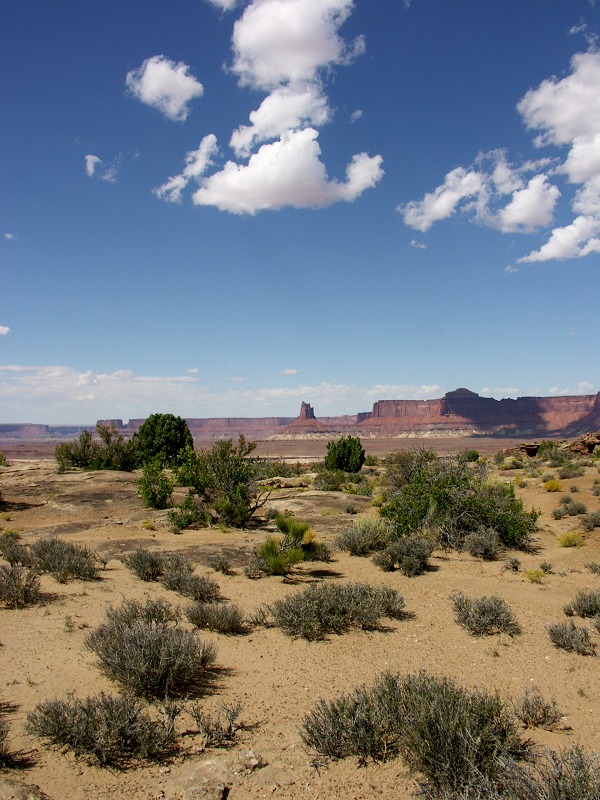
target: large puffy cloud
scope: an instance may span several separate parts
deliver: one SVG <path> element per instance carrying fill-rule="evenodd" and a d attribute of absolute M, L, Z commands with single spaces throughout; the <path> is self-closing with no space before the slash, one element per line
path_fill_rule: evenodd
<path fill-rule="evenodd" d="M 204 90 L 202 85 L 194 76 L 189 73 L 189 67 L 181 62 L 177 63 L 170 60 L 163 55 L 157 55 L 145 60 L 140 67 L 129 72 L 126 77 L 126 82 L 129 89 L 141 102 L 156 108 L 169 118 L 175 121 L 186 121 L 189 111 L 189 104 L 193 99 L 202 95 Z"/>
<path fill-rule="evenodd" d="M 525 262 L 572 259 L 600 251 L 600 219 L 600 53 L 594 50 L 572 57 L 570 74 L 560 80 L 554 77 L 527 92 L 517 106 L 528 129 L 538 132 L 534 142 L 536 147 L 569 147 L 568 153 L 561 164 L 555 157 L 526 162 L 516 167 L 509 165 L 501 150 L 483 156 L 496 162 L 492 169 L 482 169 L 482 157 L 478 157 L 474 166 L 467 169 L 459 167 L 451 171 L 439 187 L 419 200 L 398 207 L 406 224 L 425 233 L 434 222 L 447 218 L 459 210 L 473 215 L 477 221 L 507 233 L 529 233 L 551 226 L 561 191 L 552 180 L 564 175 L 569 183 L 581 185 L 572 198 L 571 206 L 575 216 L 571 223 L 553 229 L 546 243 L 518 261 Z M 526 183 L 523 176 L 529 172 L 536 173 Z"/>
<path fill-rule="evenodd" d="M 327 100 L 322 94 L 318 84 L 312 83 L 295 89 L 280 87 L 267 96 L 258 109 L 250 113 L 251 126 L 241 126 L 232 133 L 230 144 L 238 156 L 249 156 L 254 146 L 258 143 L 276 138 L 288 130 L 304 125 L 319 126 L 329 122 L 330 116 Z"/>
<path fill-rule="evenodd" d="M 340 200 L 352 201 L 366 189 L 374 186 L 383 175 L 380 156 L 371 157 L 364 153 L 354 156 L 346 171 L 346 182 L 329 181 L 324 166 L 319 158 L 321 152 L 317 140 L 318 132 L 311 128 L 297 131 L 289 131 L 276 142 L 264 145 L 250 159 L 246 166 L 229 161 L 222 170 L 204 179 L 201 188 L 194 193 L 193 202 L 198 205 L 213 205 L 228 212 L 253 214 L 258 211 L 268 209 L 278 209 L 285 206 L 300 207 L 323 207 Z"/>
<path fill-rule="evenodd" d="M 268 91 L 280 85 L 313 79 L 318 70 L 333 64 L 346 63 L 365 49 L 362 36 L 347 45 L 338 34 L 339 28 L 352 12 L 354 5 L 353 0 L 254 0 L 246 9 L 234 27 L 233 38 L 234 60 L 232 69 L 239 77 L 241 83 Z"/>
<path fill-rule="evenodd" d="M 154 195 L 169 202 L 180 202 L 182 192 L 192 179 L 199 180 L 213 162 L 213 157 L 218 151 L 216 136 L 210 134 L 202 139 L 197 150 L 188 152 L 185 157 L 185 166 L 182 172 L 178 175 L 170 177 L 164 184 L 153 190 Z"/>

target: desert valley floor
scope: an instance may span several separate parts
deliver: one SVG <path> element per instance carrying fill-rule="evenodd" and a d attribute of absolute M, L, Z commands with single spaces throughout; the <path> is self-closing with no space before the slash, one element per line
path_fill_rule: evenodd
<path fill-rule="evenodd" d="M 10 750 L 28 754 L 29 766 L 0 772 L 0 777 L 38 786 L 51 800 L 109 798 L 149 800 L 227 796 L 184 793 L 200 774 L 228 785 L 230 800 L 271 797 L 353 800 L 379 798 L 402 800 L 415 797 L 417 782 L 399 758 L 360 767 L 355 758 L 329 762 L 303 746 L 300 734 L 303 718 L 320 698 L 332 699 L 388 671 L 406 674 L 423 670 L 452 678 L 469 687 L 484 687 L 516 701 L 535 685 L 547 699 L 555 697 L 564 717 L 556 731 L 527 730 L 532 740 L 559 750 L 575 742 L 600 752 L 600 689 L 598 660 L 557 649 L 549 640 L 547 625 L 566 619 L 562 608 L 581 590 L 600 589 L 600 578 L 585 566 L 600 561 L 600 528 L 585 534 L 583 547 L 559 547 L 557 536 L 580 527 L 577 517 L 552 518 L 561 496 L 543 490 L 541 477 L 526 477 L 523 470 L 491 471 L 503 480 L 525 479 L 516 492 L 527 508 L 540 508 L 534 553 L 515 553 L 522 565 L 517 573 L 506 568 L 505 555 L 489 563 L 462 552 L 436 550 L 431 560 L 434 569 L 416 578 L 381 571 L 371 560 L 336 551 L 330 563 L 300 563 L 289 576 L 250 580 L 242 571 L 254 547 L 275 530 L 271 522 L 247 530 L 208 528 L 172 533 L 165 512 L 142 508 L 136 489 L 136 473 L 68 471 L 59 475 L 52 455 L 6 449 L 11 466 L 0 469 L 0 488 L 5 505 L 0 510 L 0 529 L 18 531 L 25 545 L 50 534 L 94 549 L 105 562 L 98 581 L 61 583 L 42 575 L 43 604 L 16 610 L 0 608 L 0 700 L 15 707 L 8 716 Z M 314 642 L 290 638 L 277 628 L 256 627 L 248 635 L 232 637 L 199 631 L 198 636 L 215 641 L 218 650 L 215 686 L 201 700 L 208 713 L 240 700 L 245 726 L 229 749 L 205 749 L 192 733 L 181 737 L 181 750 L 169 763 L 144 765 L 120 771 L 94 767 L 65 750 L 50 749 L 24 731 L 25 716 L 42 700 L 116 691 L 83 644 L 88 634 L 104 617 L 107 607 L 128 598 L 162 597 L 184 607 L 186 600 L 158 583 L 142 583 L 119 559 L 139 547 L 183 553 L 196 563 L 196 572 L 218 581 L 223 598 L 234 602 L 248 613 L 317 581 L 360 582 L 396 588 L 405 598 L 409 618 L 387 622 L 381 631 L 355 631 Z M 358 514 L 377 514 L 369 498 L 302 487 L 274 489 L 268 505 L 308 521 L 320 540 L 330 543 L 357 518 L 346 511 L 351 503 Z M 468 596 L 498 595 L 509 603 L 522 629 L 521 636 L 471 636 L 455 622 L 450 595 L 458 591 Z M 590 511 L 599 510 L 600 500 L 591 490 L 600 476 L 598 459 L 586 463 L 585 475 L 562 481 Z M 295 453 L 290 442 L 270 443 L 268 456 L 323 457 L 324 444 L 305 441 Z M 208 557 L 222 551 L 230 559 L 234 573 L 226 576 L 209 568 Z M 548 561 L 552 569 L 539 584 L 528 579 L 524 571 L 536 568 Z M 473 443 L 482 453 L 492 453 L 508 443 L 488 440 Z M 184 710 L 176 724 L 182 733 L 194 729 Z M 397 443 L 388 441 L 378 454 L 397 449 Z M 600 634 L 588 623 L 594 642 L 600 646 Z M 465 446 L 464 440 L 453 440 L 453 451 Z M 444 445 L 429 441 L 441 453 Z"/>

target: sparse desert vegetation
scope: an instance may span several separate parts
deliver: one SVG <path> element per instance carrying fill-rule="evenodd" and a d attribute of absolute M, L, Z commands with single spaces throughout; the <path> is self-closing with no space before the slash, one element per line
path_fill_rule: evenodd
<path fill-rule="evenodd" d="M 120 795 L 126 800 L 157 795 L 180 800 L 182 782 L 220 751 L 229 797 L 257 800 L 269 791 L 289 800 L 316 794 L 323 798 L 376 796 L 397 800 L 421 796 L 439 800 L 544 800 L 567 797 L 599 800 L 600 769 L 590 744 L 600 733 L 593 709 L 600 703 L 596 658 L 600 640 L 598 460 L 565 455 L 552 443 L 533 459 L 521 454 L 493 458 L 480 443 L 453 456 L 416 447 L 365 458 L 358 471 L 259 458 L 245 439 L 191 450 L 188 442 L 164 459 L 155 453 L 132 470 L 39 461 L 10 460 L 1 477 L 4 505 L 0 519 L 0 655 L 7 712 L 0 719 L 0 765 L 11 778 L 38 785 L 52 798 Z M 90 442 L 120 452 L 128 446 L 109 433 Z M 550 471 L 564 485 L 563 496 L 546 491 L 542 478 Z"/>

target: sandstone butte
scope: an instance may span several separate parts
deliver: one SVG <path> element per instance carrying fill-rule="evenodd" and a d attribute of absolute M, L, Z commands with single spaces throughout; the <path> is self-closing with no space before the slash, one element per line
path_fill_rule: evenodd
<path fill-rule="evenodd" d="M 600 429 L 600 394 L 544 397 L 523 397 L 499 400 L 482 396 L 461 387 L 435 400 L 382 400 L 375 402 L 371 411 L 349 415 L 317 418 L 311 405 L 303 401 L 298 417 L 188 418 L 187 422 L 195 439 L 206 440 L 236 437 L 241 433 L 251 438 L 261 440 L 272 438 L 278 439 L 329 438 L 341 435 L 353 435 L 365 438 L 404 438 L 494 436 L 506 438 L 541 437 L 546 436 L 574 437 Z M 73 438 L 91 426 L 56 426 L 25 424 L 0 424 L 0 441 L 47 441 Z M 114 425 L 127 436 L 132 435 L 142 423 L 144 419 L 130 419 L 126 424 L 119 419 L 97 421 Z"/>

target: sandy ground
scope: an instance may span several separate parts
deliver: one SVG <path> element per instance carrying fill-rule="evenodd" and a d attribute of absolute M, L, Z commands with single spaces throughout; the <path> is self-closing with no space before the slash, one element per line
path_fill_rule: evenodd
<path fill-rule="evenodd" d="M 10 772 L 11 777 L 39 786 L 52 799 L 141 798 L 175 797 L 171 783 L 207 756 L 220 756 L 222 751 L 200 751 L 196 737 L 184 736 L 182 751 L 170 764 L 144 766 L 120 772 L 94 767 L 64 751 L 51 750 L 23 731 L 26 715 L 41 701 L 74 694 L 79 697 L 116 688 L 101 673 L 83 643 L 90 630 L 102 620 L 108 604 L 118 605 L 123 598 L 163 597 L 184 607 L 186 600 L 156 584 L 145 583 L 134 577 L 118 558 L 139 546 L 185 553 L 197 563 L 197 572 L 218 581 L 223 596 L 248 612 L 301 589 L 312 581 L 360 581 L 393 587 L 403 595 L 412 618 L 390 623 L 386 631 L 356 632 L 313 643 L 291 639 L 275 628 L 260 628 L 241 638 L 199 633 L 217 643 L 220 675 L 215 692 L 201 700 L 207 711 L 216 711 L 221 703 L 242 700 L 242 719 L 253 729 L 239 733 L 235 750 L 253 749 L 269 766 L 237 774 L 229 795 L 231 799 L 272 797 L 358 800 L 377 797 L 404 800 L 415 796 L 415 781 L 398 758 L 382 765 L 360 766 L 352 759 L 327 764 L 305 748 L 300 737 L 301 720 L 319 698 L 330 698 L 372 680 L 386 669 L 405 674 L 423 669 L 451 677 L 468 686 L 497 690 L 507 698 L 521 698 L 525 689 L 537 685 L 546 698 L 555 697 L 565 717 L 558 732 L 528 731 L 534 740 L 559 749 L 576 741 L 600 751 L 600 688 L 597 658 L 566 653 L 551 645 L 546 628 L 549 623 L 566 619 L 561 608 L 581 589 L 600 588 L 600 579 L 584 566 L 600 560 L 600 529 L 586 535 L 584 548 L 559 548 L 556 534 L 577 528 L 576 517 L 555 521 L 550 514 L 560 497 L 542 491 L 539 477 L 517 491 L 528 507 L 540 508 L 537 554 L 517 554 L 525 570 L 549 560 L 553 571 L 539 585 L 505 568 L 503 559 L 486 563 L 461 553 L 435 551 L 432 571 L 415 579 L 380 571 L 370 560 L 337 553 L 332 564 L 302 564 L 288 581 L 274 577 L 253 581 L 244 576 L 243 567 L 253 547 L 268 535 L 265 528 L 248 531 L 210 529 L 186 531 L 177 537 L 170 530 L 163 513 L 141 508 L 135 489 L 136 475 L 110 472 L 58 474 L 52 460 L 16 458 L 0 477 L 5 506 L 0 512 L 0 527 L 19 531 L 25 544 L 49 533 L 93 548 L 109 560 L 98 581 L 59 584 L 47 575 L 41 579 L 46 598 L 43 605 L 21 610 L 0 609 L 0 699 L 18 706 L 9 716 L 11 749 L 30 753 L 31 767 Z M 371 513 L 368 499 L 337 493 L 285 489 L 273 492 L 271 505 L 309 521 L 320 539 L 330 542 L 353 521 L 344 510 L 351 501 L 360 513 Z M 469 596 L 497 594 L 509 602 L 523 630 L 520 636 L 473 637 L 455 623 L 449 596 L 458 590 Z M 595 511 L 600 501 L 590 490 L 599 468 L 587 467 L 585 476 L 565 481 L 565 487 L 578 486 L 576 498 Z M 236 572 L 226 577 L 206 566 L 209 555 L 226 551 Z M 152 519 L 157 530 L 146 530 L 142 522 Z M 184 713 L 178 723 L 183 730 L 190 725 Z M 501 473 L 506 480 L 516 476 L 513 471 Z M 600 646 L 600 636 L 594 629 L 593 640 Z"/>

